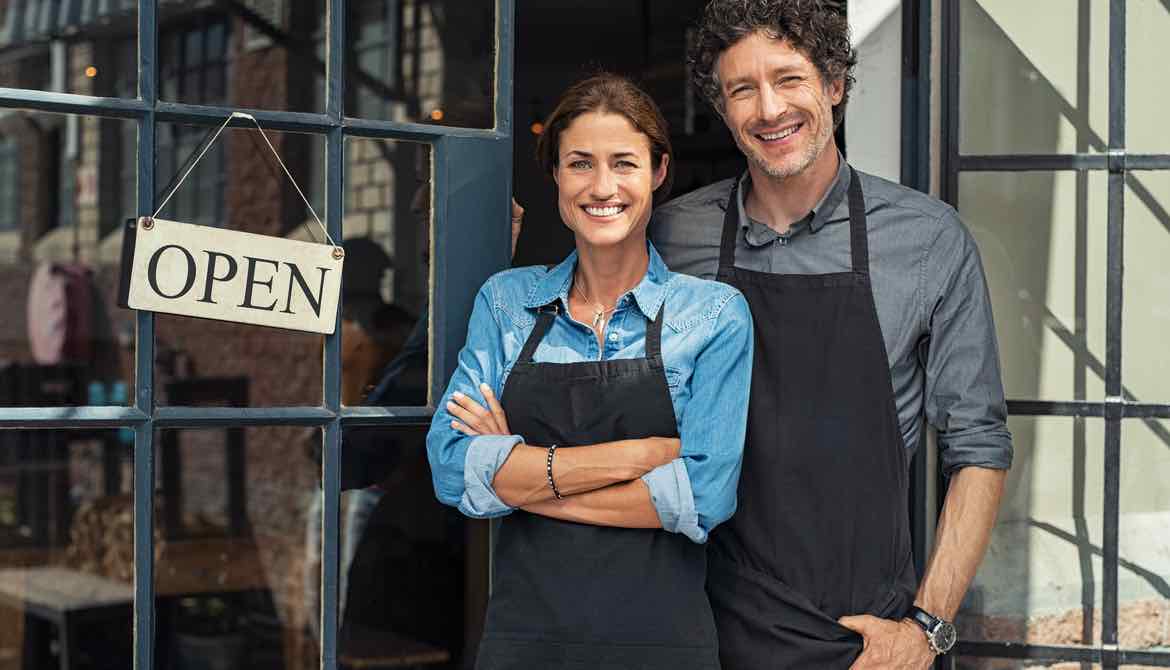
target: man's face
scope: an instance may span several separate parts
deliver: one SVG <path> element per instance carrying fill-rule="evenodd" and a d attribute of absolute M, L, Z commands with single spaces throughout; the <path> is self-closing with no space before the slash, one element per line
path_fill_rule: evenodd
<path fill-rule="evenodd" d="M 785 41 L 775 39 L 759 31 L 741 40 L 721 54 L 715 65 L 723 102 L 722 115 L 738 146 L 752 164 L 770 177 L 781 179 L 801 173 L 821 155 L 833 137 L 832 107 L 842 101 L 843 81 L 825 82 L 810 59 Z"/>

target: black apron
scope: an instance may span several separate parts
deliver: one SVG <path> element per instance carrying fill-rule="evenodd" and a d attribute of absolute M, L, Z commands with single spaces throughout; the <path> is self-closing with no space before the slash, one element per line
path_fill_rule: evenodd
<path fill-rule="evenodd" d="M 849 204 L 852 271 L 817 275 L 778 275 L 733 267 L 738 230 L 736 183 L 725 214 L 718 279 L 738 288 L 748 301 L 755 322 L 755 348 L 748 428 L 736 516 L 712 532 L 708 589 L 718 628 L 721 660 L 725 670 L 787 668 L 848 669 L 861 650 L 861 637 L 836 623 L 840 616 L 863 614 L 899 620 L 913 601 L 916 580 L 909 536 L 907 456 L 897 418 L 889 366 L 871 288 L 865 207 L 858 175 L 850 168 Z"/>
<path fill-rule="evenodd" d="M 495 555 L 494 585 L 476 665 L 477 670 L 582 670 L 586 669 L 705 670 L 719 668 L 714 621 L 704 589 L 706 559 L 704 548 L 681 535 L 660 530 L 610 528 L 561 521 L 517 510 L 502 520 Z M 662 309 L 646 329 L 646 357 L 561 364 L 533 363 L 533 354 L 556 318 L 557 306 L 544 307 L 503 389 L 502 402 L 511 429 L 532 445 L 570 447 L 625 439 L 679 436 L 661 354 Z"/>

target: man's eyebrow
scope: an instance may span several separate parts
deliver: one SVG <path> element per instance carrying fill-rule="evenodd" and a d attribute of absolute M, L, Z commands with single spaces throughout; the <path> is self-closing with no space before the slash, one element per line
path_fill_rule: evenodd
<path fill-rule="evenodd" d="M 781 74 L 785 74 L 795 72 L 801 72 L 801 67 L 796 64 L 788 64 L 775 67 L 769 71 L 769 76 L 774 77 Z M 729 89 L 740 84 L 751 83 L 754 78 L 750 75 L 741 76 L 729 79 L 724 85 Z"/>

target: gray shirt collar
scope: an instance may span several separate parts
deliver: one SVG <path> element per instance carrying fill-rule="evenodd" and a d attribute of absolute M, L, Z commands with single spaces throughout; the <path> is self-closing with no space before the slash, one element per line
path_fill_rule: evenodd
<path fill-rule="evenodd" d="M 825 194 L 809 214 L 800 220 L 792 224 L 787 232 L 783 234 L 777 232 L 763 223 L 748 217 L 745 207 L 745 199 L 752 186 L 750 172 L 745 171 L 740 180 L 736 205 L 741 226 L 745 231 L 745 240 L 751 246 L 764 246 L 780 238 L 791 238 L 806 231 L 814 234 L 818 232 L 828 223 L 840 219 L 836 215 L 839 208 L 849 187 L 850 175 L 849 167 L 842 155 L 838 152 L 839 163 L 837 173 Z"/>

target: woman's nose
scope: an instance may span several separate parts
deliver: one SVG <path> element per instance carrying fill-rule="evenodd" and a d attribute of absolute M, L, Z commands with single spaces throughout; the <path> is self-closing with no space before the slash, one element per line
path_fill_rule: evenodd
<path fill-rule="evenodd" d="M 592 183 L 591 196 L 596 199 L 603 200 L 613 196 L 616 192 L 616 180 L 611 170 L 604 166 L 594 171 L 594 177 Z"/>

